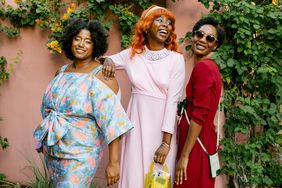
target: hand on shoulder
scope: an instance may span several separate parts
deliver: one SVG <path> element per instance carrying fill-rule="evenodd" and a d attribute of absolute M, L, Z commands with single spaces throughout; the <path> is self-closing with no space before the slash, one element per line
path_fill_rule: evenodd
<path fill-rule="evenodd" d="M 103 75 L 101 70 L 100 72 L 98 72 L 96 76 L 97 76 L 97 78 L 101 80 L 103 82 L 116 94 L 117 94 L 119 90 L 119 86 L 117 81 L 116 78 L 108 79 L 106 79 Z"/>

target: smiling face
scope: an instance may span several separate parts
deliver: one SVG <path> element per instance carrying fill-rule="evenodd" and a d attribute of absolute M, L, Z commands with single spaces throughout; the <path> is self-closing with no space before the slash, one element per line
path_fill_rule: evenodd
<path fill-rule="evenodd" d="M 168 39 L 171 34 L 172 30 L 172 21 L 164 16 L 160 16 L 155 18 L 150 27 L 148 30 L 148 40 L 151 40 L 160 43 L 164 44 L 167 39 Z"/>
<path fill-rule="evenodd" d="M 91 39 L 91 35 L 90 31 L 86 29 L 82 29 L 78 34 L 73 37 L 71 49 L 74 56 L 76 60 L 82 60 L 91 59 L 92 57 L 93 50 L 94 46 L 93 40 Z"/>
<path fill-rule="evenodd" d="M 195 55 L 196 56 L 200 58 L 204 58 L 210 56 L 212 52 L 216 49 L 217 45 L 217 31 L 215 27 L 211 25 L 204 25 L 199 28 L 199 34 L 195 33 L 193 34 L 192 41 L 192 48 Z M 214 38 L 214 40 L 211 39 Z"/>

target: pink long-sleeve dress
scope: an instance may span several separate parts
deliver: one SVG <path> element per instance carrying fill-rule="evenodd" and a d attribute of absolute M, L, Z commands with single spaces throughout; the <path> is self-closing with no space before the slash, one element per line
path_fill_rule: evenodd
<path fill-rule="evenodd" d="M 145 48 L 145 52 L 141 54 L 137 54 L 131 59 L 130 54 L 131 49 L 127 49 L 109 57 L 115 62 L 117 69 L 124 69 L 127 73 L 132 85 L 132 92 L 127 111 L 130 119 L 135 127 L 123 140 L 122 144 L 121 165 L 121 178 L 119 184 L 119 188 L 143 188 L 145 175 L 149 169 L 150 164 L 153 160 L 155 152 L 162 142 L 163 131 L 173 134 L 170 151 L 165 162 L 168 165 L 169 171 L 173 179 L 177 148 L 176 145 L 176 117 L 177 103 L 180 99 L 183 92 L 185 77 L 185 65 L 183 56 L 179 53 L 165 49 L 158 51 L 151 51 Z"/>

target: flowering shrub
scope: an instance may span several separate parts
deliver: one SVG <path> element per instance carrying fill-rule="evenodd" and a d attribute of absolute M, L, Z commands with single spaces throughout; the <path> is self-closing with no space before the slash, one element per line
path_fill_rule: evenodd
<path fill-rule="evenodd" d="M 75 1 L 67 3 L 61 0 L 55 0 L 51 1 L 45 0 L 13 0 L 18 6 L 15 8 L 9 5 L 5 4 L 2 12 L 3 16 L 2 17 L 8 19 L 13 25 L 17 27 L 32 26 L 36 25 L 41 28 L 46 28 L 50 30 L 51 34 L 47 43 L 47 47 L 51 53 L 61 53 L 62 51 L 58 40 L 62 34 L 62 30 L 66 25 L 69 19 L 73 17 L 79 17 L 85 20 L 96 19 L 103 23 L 105 28 L 109 29 L 114 21 L 119 21 L 122 37 L 121 43 L 122 47 L 126 47 L 130 44 L 133 25 L 137 22 L 138 16 L 132 10 L 142 10 L 148 7 L 153 3 L 149 0 L 139 0 L 125 1 L 128 3 L 115 2 L 103 0 Z M 107 16 L 114 13 L 115 17 L 110 18 Z M 1 19 L 1 11 L 0 13 L 0 17 Z M 0 26 L 0 32 L 1 30 L 1 24 Z"/>
<path fill-rule="evenodd" d="M 47 46 L 51 53 L 56 53 L 54 52 L 58 53 L 62 53 L 62 51 L 61 46 L 60 46 L 58 41 L 56 40 L 52 40 L 52 41 L 47 43 Z"/>

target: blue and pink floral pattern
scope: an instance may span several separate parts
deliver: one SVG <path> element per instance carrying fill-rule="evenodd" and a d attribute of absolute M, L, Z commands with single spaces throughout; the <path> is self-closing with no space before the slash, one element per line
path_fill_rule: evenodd
<path fill-rule="evenodd" d="M 111 89 L 95 76 L 97 72 L 101 70 L 102 66 L 99 66 L 90 73 L 77 73 L 63 72 L 68 65 L 64 65 L 59 73 L 51 82 L 47 88 L 43 98 L 41 110 L 43 121 L 36 129 L 34 133 L 34 137 L 38 142 L 37 150 L 43 152 L 51 180 L 56 187 L 65 188 L 79 187 L 80 188 L 89 187 L 102 156 L 102 150 L 103 146 L 129 131 L 133 127 L 120 103 L 120 100 Z"/>

